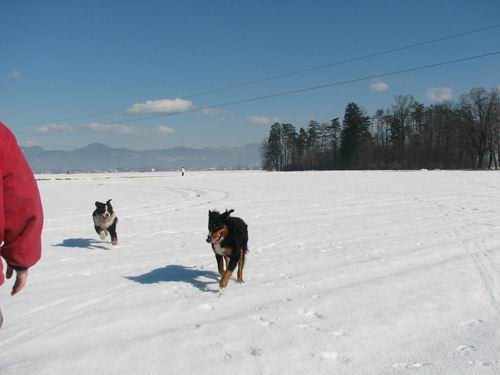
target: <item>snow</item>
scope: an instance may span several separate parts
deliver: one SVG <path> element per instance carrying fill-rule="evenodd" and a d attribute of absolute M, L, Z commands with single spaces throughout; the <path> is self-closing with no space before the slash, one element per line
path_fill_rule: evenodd
<path fill-rule="evenodd" d="M 45 208 L 44 255 L 39 264 L 30 270 L 27 287 L 16 297 L 9 296 L 11 280 L 0 289 L 0 304 L 5 318 L 0 334 L 0 375 L 134 374 L 500 374 L 500 238 L 499 205 L 500 175 L 496 172 L 440 171 L 393 172 L 309 172 L 287 173 L 245 172 L 189 172 L 182 178 L 178 173 L 50 175 L 37 176 Z M 244 273 L 246 283 L 238 285 L 233 277 L 226 289 L 219 291 L 216 259 L 206 241 L 208 209 L 232 209 L 249 224 L 249 253 Z M 91 216 L 95 202 L 112 198 L 118 218 L 118 247 L 100 239 L 94 231 Z"/>

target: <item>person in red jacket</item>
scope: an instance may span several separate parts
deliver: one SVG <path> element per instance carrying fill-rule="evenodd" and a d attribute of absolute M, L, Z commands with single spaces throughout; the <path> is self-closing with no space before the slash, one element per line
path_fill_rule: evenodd
<path fill-rule="evenodd" d="M 13 133 L 0 121 L 0 265 L 0 285 L 4 284 L 3 265 L 3 259 L 6 263 L 6 278 L 10 279 L 16 272 L 16 278 L 10 295 L 14 295 L 22 290 L 26 283 L 28 274 L 28 268 L 36 264 L 41 256 L 41 235 L 43 223 L 43 212 L 39 192 L 32 171 L 19 147 Z M 0 327 L 2 323 L 2 317 L 0 311 Z"/>

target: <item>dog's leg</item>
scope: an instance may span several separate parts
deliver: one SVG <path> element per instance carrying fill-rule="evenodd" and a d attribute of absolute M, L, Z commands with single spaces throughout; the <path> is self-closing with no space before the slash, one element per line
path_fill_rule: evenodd
<path fill-rule="evenodd" d="M 244 282 L 243 277 L 243 270 L 245 259 L 245 253 L 243 249 L 240 249 L 240 256 L 238 260 L 238 264 L 237 281 L 238 283 L 242 283 Z"/>
<path fill-rule="evenodd" d="M 105 240 L 106 236 L 106 231 L 101 228 L 102 227 L 95 226 L 95 230 L 98 235 L 100 236 L 101 240 Z"/>
<path fill-rule="evenodd" d="M 224 256 L 225 264 L 225 269 L 227 270 L 229 266 L 230 261 L 230 257 L 228 256 Z"/>
<path fill-rule="evenodd" d="M 111 236 L 112 245 L 117 245 L 118 237 L 117 239 L 116 226 L 118 219 L 117 221 L 116 217 L 113 223 L 108 229 L 109 232 Z"/>
<path fill-rule="evenodd" d="M 215 254 L 216 260 L 217 260 L 218 270 L 219 274 L 222 276 L 224 272 L 224 264 L 223 257 L 221 255 Z"/>
<path fill-rule="evenodd" d="M 230 259 L 228 266 L 226 270 L 223 274 L 219 285 L 220 285 L 221 289 L 226 287 L 231 276 L 238 263 L 239 257 L 240 256 L 232 256 Z"/>

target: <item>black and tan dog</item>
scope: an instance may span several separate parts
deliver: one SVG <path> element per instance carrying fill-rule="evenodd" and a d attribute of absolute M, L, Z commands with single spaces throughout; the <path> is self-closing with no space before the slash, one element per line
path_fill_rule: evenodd
<path fill-rule="evenodd" d="M 217 261 L 219 274 L 221 274 L 220 287 L 225 288 L 237 264 L 238 265 L 237 282 L 244 282 L 243 277 L 243 269 L 245 261 L 245 256 L 248 250 L 247 244 L 248 242 L 248 234 L 247 225 L 241 218 L 235 217 L 231 217 L 230 214 L 235 211 L 231 209 L 222 213 L 215 211 L 209 211 L 209 216 L 208 227 L 209 233 L 207 237 L 206 242 L 211 244 L 213 250 Z M 224 271 L 224 258 L 226 264 L 226 268 Z"/>
<path fill-rule="evenodd" d="M 92 215 L 95 229 L 100 238 L 104 241 L 109 231 L 111 238 L 112 245 L 117 245 L 118 237 L 117 239 L 116 227 L 118 220 L 111 204 L 111 198 L 105 203 L 96 201 L 95 204 L 96 208 Z"/>

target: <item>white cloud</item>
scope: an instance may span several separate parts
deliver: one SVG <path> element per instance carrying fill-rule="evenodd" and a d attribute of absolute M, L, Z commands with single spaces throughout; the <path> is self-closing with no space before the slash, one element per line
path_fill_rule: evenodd
<path fill-rule="evenodd" d="M 16 69 L 12 69 L 10 73 L 8 74 L 8 78 L 16 80 L 22 79 L 22 76 L 20 72 Z"/>
<path fill-rule="evenodd" d="M 36 141 L 26 140 L 27 141 L 23 141 L 19 142 L 20 147 L 21 146 L 28 147 L 38 146 L 38 143 Z"/>
<path fill-rule="evenodd" d="M 43 126 L 39 127 L 34 130 L 35 133 L 41 135 L 45 135 L 50 133 L 61 132 L 70 131 L 74 129 L 69 125 L 67 124 L 50 124 Z"/>
<path fill-rule="evenodd" d="M 385 91 L 389 89 L 389 85 L 383 81 L 379 79 L 377 79 L 373 81 L 370 86 L 370 89 L 375 92 L 381 92 Z"/>
<path fill-rule="evenodd" d="M 248 122 L 255 125 L 269 125 L 273 124 L 277 122 L 281 122 L 283 120 L 276 116 L 259 116 L 253 115 L 255 116 L 248 116 L 247 119 Z"/>
<path fill-rule="evenodd" d="M 427 90 L 426 95 L 428 99 L 434 102 L 442 102 L 451 100 L 453 96 L 452 90 L 451 88 L 443 87 L 438 87 L 434 88 L 431 88 Z"/>
<path fill-rule="evenodd" d="M 205 108 L 201 110 L 201 112 L 207 115 L 212 116 L 216 116 L 221 113 L 222 113 L 222 111 L 218 109 L 212 108 Z"/>
<path fill-rule="evenodd" d="M 155 133 L 156 133 L 162 136 L 168 136 L 176 133 L 174 129 L 167 126 L 160 126 L 155 129 Z"/>
<path fill-rule="evenodd" d="M 120 124 L 106 124 L 94 122 L 87 125 L 86 128 L 93 132 L 104 133 L 110 133 L 126 135 L 142 136 L 153 135 L 167 136 L 175 134 L 175 130 L 167 126 L 159 126 L 153 129 L 146 129 L 128 126 Z"/>
<path fill-rule="evenodd" d="M 127 112 L 132 114 L 149 113 L 165 113 L 184 112 L 193 108 L 193 104 L 191 101 L 178 98 L 173 99 L 149 100 L 144 103 L 136 103 L 131 106 L 127 109 Z"/>
<path fill-rule="evenodd" d="M 106 133 L 129 134 L 137 134 L 141 132 L 139 129 L 119 124 L 105 124 L 94 122 L 87 125 L 86 127 L 90 130 L 95 132 Z"/>

